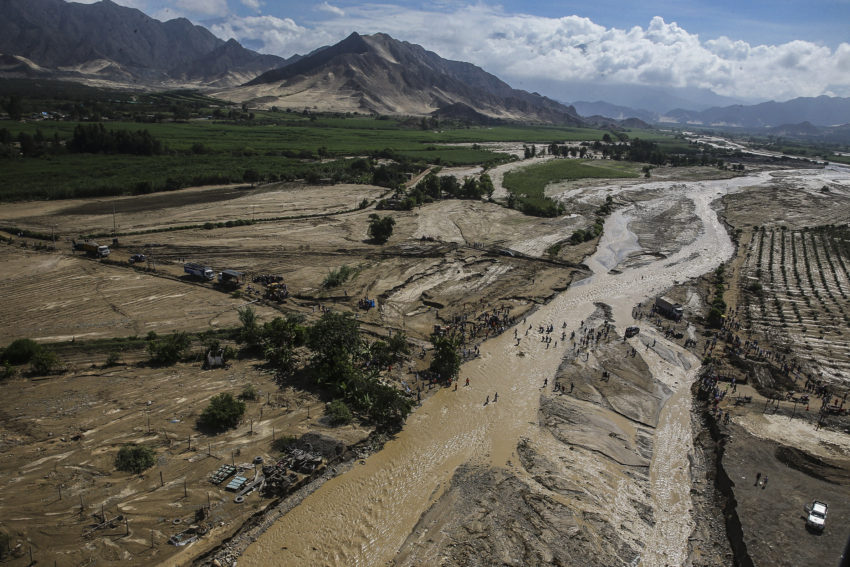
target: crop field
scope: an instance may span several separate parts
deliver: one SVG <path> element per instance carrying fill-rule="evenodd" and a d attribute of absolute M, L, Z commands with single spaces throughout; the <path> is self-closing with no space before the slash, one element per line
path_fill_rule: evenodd
<path fill-rule="evenodd" d="M 604 165 L 597 165 L 591 160 L 556 159 L 506 173 L 504 177 L 503 184 L 508 191 L 516 195 L 524 195 L 524 200 L 532 202 L 540 202 L 545 200 L 544 191 L 548 184 L 566 180 L 589 178 L 630 178 L 637 177 L 637 173 L 628 169 L 638 170 L 633 163 L 621 162 L 610 162 L 606 161 Z"/>
<path fill-rule="evenodd" d="M 850 330 L 850 239 L 850 230 L 845 226 L 794 230 L 775 228 L 764 228 L 753 235 L 746 262 L 744 286 L 748 305 L 747 315 L 751 318 L 754 329 L 763 333 L 775 344 L 788 346 L 794 343 L 805 346 L 797 354 L 814 370 L 835 382 L 847 382 L 850 375 L 850 346 L 846 338 Z"/>
<path fill-rule="evenodd" d="M 347 159 L 327 159 L 370 155 L 392 149 L 391 154 L 424 164 L 459 165 L 495 163 L 509 159 L 507 154 L 489 150 L 450 144 L 532 140 L 546 141 L 597 140 L 605 133 L 600 130 L 575 128 L 506 126 L 426 130 L 395 120 L 360 117 L 305 117 L 298 113 L 262 113 L 252 121 L 224 122 L 202 119 L 180 122 L 137 123 L 133 122 L 105 122 L 106 130 L 135 132 L 145 130 L 166 149 L 158 155 L 96 154 L 67 153 L 62 145 L 73 138 L 75 127 L 84 123 L 69 121 L 36 121 L 2 124 L 13 140 L 24 134 L 46 142 L 52 149 L 39 156 L 3 160 L 0 170 L 0 197 L 6 200 L 51 199 L 144 193 L 200 185 L 240 182 L 249 170 L 263 179 L 302 179 L 312 174 L 316 179 L 340 177 L 347 166 Z M 344 177 L 352 181 L 350 173 Z"/>

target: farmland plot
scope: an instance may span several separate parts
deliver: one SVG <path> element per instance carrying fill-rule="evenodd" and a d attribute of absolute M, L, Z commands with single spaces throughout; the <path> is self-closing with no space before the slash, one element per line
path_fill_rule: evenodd
<path fill-rule="evenodd" d="M 810 229 L 792 230 L 775 227 L 761 228 L 751 240 L 744 271 L 747 305 L 746 310 L 755 330 L 762 333 L 782 350 L 796 344 L 805 346 L 798 354 L 807 364 L 809 371 L 836 383 L 847 383 L 850 379 L 850 347 L 845 338 L 850 329 L 850 246 L 847 239 L 850 235 L 849 228 L 828 226 Z"/>

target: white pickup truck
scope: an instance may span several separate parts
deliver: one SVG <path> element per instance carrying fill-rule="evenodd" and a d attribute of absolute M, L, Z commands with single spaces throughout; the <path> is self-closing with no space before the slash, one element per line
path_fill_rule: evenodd
<path fill-rule="evenodd" d="M 810 507 L 806 507 L 807 516 L 806 523 L 807 527 L 819 532 L 824 530 L 828 507 L 826 503 L 815 500 Z"/>

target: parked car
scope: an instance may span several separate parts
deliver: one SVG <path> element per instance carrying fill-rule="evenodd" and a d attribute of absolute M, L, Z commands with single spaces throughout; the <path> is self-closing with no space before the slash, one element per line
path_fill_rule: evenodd
<path fill-rule="evenodd" d="M 143 262 L 146 260 L 146 256 L 143 254 L 133 254 L 129 259 L 129 263 L 133 264 L 131 263 Z"/>
<path fill-rule="evenodd" d="M 828 507 L 826 503 L 814 500 L 811 507 L 806 508 L 807 515 L 806 524 L 807 527 L 815 531 L 821 532 L 824 530 Z"/>
<path fill-rule="evenodd" d="M 638 334 L 639 334 L 640 330 L 639 327 L 635 326 L 630 326 L 626 328 L 625 332 L 625 336 L 626 338 L 630 338 Z"/>

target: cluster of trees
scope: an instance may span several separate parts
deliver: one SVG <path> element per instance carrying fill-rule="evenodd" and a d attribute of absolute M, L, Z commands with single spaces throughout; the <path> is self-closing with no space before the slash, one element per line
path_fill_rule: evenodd
<path fill-rule="evenodd" d="M 540 217 L 551 218 L 563 215 L 565 211 L 563 204 L 545 196 L 533 198 L 526 197 L 520 198 L 514 193 L 508 194 L 507 206 L 512 209 L 518 210 L 527 215 Z"/>
<path fill-rule="evenodd" d="M 101 122 L 96 124 L 80 124 L 75 127 L 73 135 L 67 146 L 69 151 L 79 153 L 95 153 L 149 155 L 161 154 L 164 149 L 160 141 L 154 138 L 148 130 L 131 131 L 127 130 L 107 130 Z"/>
<path fill-rule="evenodd" d="M 310 352 L 309 362 L 304 369 L 305 374 L 316 385 L 326 390 L 335 401 L 333 406 L 336 417 L 330 416 L 333 420 L 344 414 L 343 405 L 353 414 L 382 428 L 393 429 L 400 427 L 412 408 L 412 400 L 397 389 L 383 382 L 381 373 L 408 356 L 411 351 L 404 333 L 396 333 L 384 340 L 368 342 L 360 334 L 359 323 L 351 313 L 326 312 L 314 325 L 306 325 L 300 316 L 279 317 L 260 326 L 251 307 L 240 310 L 241 327 L 239 338 L 246 348 L 264 356 L 281 378 L 290 375 L 297 369 L 296 348 L 305 346 Z"/>
<path fill-rule="evenodd" d="M 494 190 L 494 186 L 488 174 L 483 174 L 478 177 L 465 177 L 461 182 L 454 175 L 439 176 L 432 171 L 414 187 L 405 192 L 399 189 L 391 200 L 382 200 L 377 204 L 377 209 L 394 208 L 405 210 L 409 210 L 418 205 L 444 199 L 466 199 L 479 200 L 484 198 L 491 199 Z"/>
<path fill-rule="evenodd" d="M 57 369 L 60 365 L 60 360 L 56 353 L 30 339 L 24 338 L 15 340 L 0 352 L 0 379 L 11 378 L 17 374 L 19 366 L 29 364 L 31 372 L 36 375 L 46 375 Z"/>

